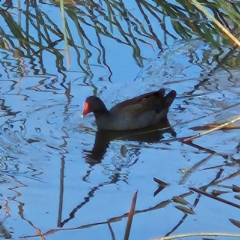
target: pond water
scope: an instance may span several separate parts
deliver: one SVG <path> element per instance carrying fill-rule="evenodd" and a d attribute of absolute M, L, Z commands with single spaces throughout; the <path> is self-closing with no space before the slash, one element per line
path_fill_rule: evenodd
<path fill-rule="evenodd" d="M 239 216 L 236 207 L 240 206 L 239 193 L 232 185 L 239 185 L 239 153 L 240 129 L 219 131 L 197 138 L 192 143 L 184 143 L 178 139 L 200 133 L 192 127 L 228 121 L 238 116 L 240 107 L 239 102 L 240 91 L 238 58 L 240 53 L 206 20 L 200 15 L 195 15 L 199 21 L 193 20 L 190 5 L 180 1 L 172 1 L 168 4 L 152 1 L 79 1 L 66 6 L 67 29 L 69 38 L 71 62 L 69 68 L 65 54 L 59 5 L 53 1 L 34 2 L 12 1 L 12 7 L 7 9 L 5 5 L 0 5 L 1 18 L 0 81 L 0 125 L 1 219 L 0 230 L 2 239 L 123 239 L 133 194 L 138 191 L 137 204 L 129 239 L 151 239 L 168 235 L 197 232 L 239 232 Z M 177 97 L 170 109 L 168 116 L 170 127 L 161 129 L 141 138 L 123 135 L 99 134 L 92 114 L 80 119 L 86 97 L 95 94 L 103 99 L 108 108 L 124 100 L 162 87 L 176 90 Z M 194 191 L 200 189 L 210 194 L 217 193 L 218 197 L 227 200 L 230 205 Z M 156 194 L 159 187 L 154 178 L 169 184 Z"/>

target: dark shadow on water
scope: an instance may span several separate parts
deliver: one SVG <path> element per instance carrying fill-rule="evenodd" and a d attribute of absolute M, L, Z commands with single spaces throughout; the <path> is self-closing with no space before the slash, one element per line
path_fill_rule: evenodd
<path fill-rule="evenodd" d="M 86 155 L 85 159 L 86 163 L 93 164 L 100 163 L 104 156 L 111 141 L 118 140 L 133 141 L 151 143 L 158 142 L 165 137 L 163 135 L 166 133 L 170 133 L 173 137 L 176 137 L 176 133 L 170 125 L 169 121 L 167 119 L 154 126 L 142 129 L 137 130 L 125 131 L 118 131 L 100 130 L 96 133 L 95 142 L 92 150 L 91 151 L 87 150 L 83 150 L 83 151 Z"/>

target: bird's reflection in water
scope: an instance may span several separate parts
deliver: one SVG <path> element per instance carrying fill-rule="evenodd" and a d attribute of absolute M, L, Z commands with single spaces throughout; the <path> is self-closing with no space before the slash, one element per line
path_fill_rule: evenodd
<path fill-rule="evenodd" d="M 103 130 L 99 130 L 96 134 L 95 142 L 92 151 L 84 150 L 85 156 L 85 161 L 90 164 L 93 164 L 100 163 L 104 156 L 111 141 L 118 140 L 132 141 L 139 142 L 151 143 L 158 142 L 165 137 L 163 135 L 166 133 L 170 133 L 173 137 L 176 137 L 176 133 L 170 125 L 169 121 L 166 119 L 167 120 L 161 122 L 158 124 L 154 126 L 142 129 L 127 131 L 115 131 Z M 121 152 L 123 156 L 126 148 L 122 147 L 121 147 Z"/>

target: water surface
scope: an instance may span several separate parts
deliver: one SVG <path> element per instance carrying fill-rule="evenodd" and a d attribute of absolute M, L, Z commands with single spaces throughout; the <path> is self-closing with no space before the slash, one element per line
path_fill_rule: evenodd
<path fill-rule="evenodd" d="M 230 43 L 226 45 L 211 23 L 199 16 L 199 22 L 195 22 L 195 27 L 212 36 L 210 40 L 193 28 L 193 22 L 184 18 L 183 13 L 190 18 L 192 13 L 185 4 L 172 1 L 170 5 L 157 4 L 153 1 L 142 1 L 104 2 L 80 2 L 66 7 L 66 15 L 69 33 L 71 64 L 68 69 L 62 37 L 59 6 L 53 2 L 33 4 L 13 1 L 13 8 L 1 7 L 1 34 L 0 65 L 0 119 L 1 217 L 1 238 L 82 239 L 113 239 L 122 239 L 133 194 L 138 191 L 137 204 L 130 239 L 150 239 L 172 234 L 195 232 L 238 232 L 237 228 L 231 219 L 240 220 L 234 207 L 189 190 L 190 187 L 200 188 L 210 193 L 214 190 L 222 191 L 219 197 L 238 204 L 237 193 L 232 190 L 232 184 L 237 185 L 239 130 L 219 131 L 197 138 L 192 145 L 182 143 L 177 139 L 199 133 L 191 128 L 211 123 L 221 123 L 237 117 L 239 110 L 239 67 L 235 62 L 238 56 L 238 51 L 233 49 Z M 139 139 L 122 136 L 99 136 L 92 114 L 83 119 L 80 118 L 86 96 L 95 94 L 103 99 L 109 108 L 119 102 L 148 91 L 159 89 L 161 87 L 177 90 L 178 95 L 169 112 L 169 123 L 172 128 L 157 130 L 157 136 Z M 154 196 L 159 188 L 153 177 L 165 182 L 169 185 Z M 91 155 L 98 136 L 98 151 Z M 177 15 L 173 14 L 172 9 L 176 9 Z"/>

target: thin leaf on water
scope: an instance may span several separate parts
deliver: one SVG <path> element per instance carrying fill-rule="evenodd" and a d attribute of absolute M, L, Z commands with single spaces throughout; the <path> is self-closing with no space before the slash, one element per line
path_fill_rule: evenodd
<path fill-rule="evenodd" d="M 187 214 L 192 214 L 192 215 L 196 213 L 191 209 L 183 206 L 175 206 L 176 208 L 183 212 Z"/>
<path fill-rule="evenodd" d="M 164 187 L 169 186 L 169 184 L 162 181 L 162 180 L 155 178 L 153 178 L 156 183 L 158 183 L 158 185 Z"/>
<path fill-rule="evenodd" d="M 170 185 L 156 178 L 154 178 L 154 180 L 157 184 L 158 182 L 158 188 L 154 193 L 154 197 L 164 189 L 166 187 Z"/>
<path fill-rule="evenodd" d="M 10 8 L 11 6 L 12 8 L 13 2 L 12 4 L 12 0 L 6 0 L 3 4 L 2 2 L 2 6 Z"/>
<path fill-rule="evenodd" d="M 240 200 L 240 195 L 235 195 L 234 197 L 239 200 Z"/>
<path fill-rule="evenodd" d="M 190 192 L 184 193 L 179 195 L 179 197 L 184 198 L 193 194 L 195 192 L 192 191 L 188 191 Z"/>
<path fill-rule="evenodd" d="M 222 194 L 229 193 L 228 191 L 212 190 L 212 194 L 213 196 L 217 196 Z"/>
<path fill-rule="evenodd" d="M 177 196 L 174 196 L 172 199 L 174 202 L 179 203 L 184 205 L 188 205 L 189 204 L 186 200 L 181 197 Z"/>
<path fill-rule="evenodd" d="M 234 184 L 233 183 L 232 188 L 233 192 L 240 192 L 240 187 Z"/>
<path fill-rule="evenodd" d="M 239 228 L 240 228 L 240 221 L 232 219 L 229 219 L 229 221 Z"/>

